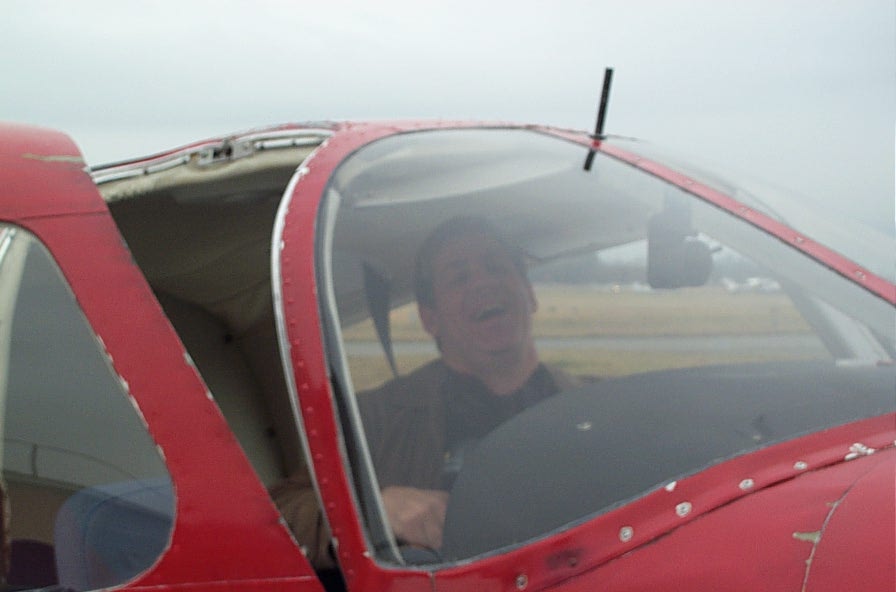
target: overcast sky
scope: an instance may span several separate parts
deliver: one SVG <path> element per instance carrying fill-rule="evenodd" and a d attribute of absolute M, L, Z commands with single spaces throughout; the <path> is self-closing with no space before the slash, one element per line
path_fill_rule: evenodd
<path fill-rule="evenodd" d="M 62 129 L 74 137 L 91 165 L 140 156 L 197 140 L 254 127 L 291 121 L 412 118 L 504 120 L 592 130 L 605 66 L 616 68 L 606 132 L 635 136 L 707 161 L 745 170 L 771 182 L 805 194 L 810 204 L 847 212 L 894 233 L 894 131 L 896 127 L 896 3 L 892 0 L 587 0 L 427 2 L 423 0 L 342 1 L 230 0 L 202 1 L 0 0 L 0 119 Z"/>

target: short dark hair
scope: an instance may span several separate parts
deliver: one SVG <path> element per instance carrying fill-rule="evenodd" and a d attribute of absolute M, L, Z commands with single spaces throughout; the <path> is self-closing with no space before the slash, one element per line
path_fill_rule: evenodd
<path fill-rule="evenodd" d="M 499 230 L 486 219 L 473 216 L 456 216 L 441 223 L 429 234 L 418 249 L 415 261 L 414 274 L 414 288 L 416 300 L 420 304 L 431 307 L 434 303 L 433 280 L 432 274 L 434 261 L 447 243 L 457 237 L 472 234 L 480 234 L 493 238 L 506 248 L 512 260 L 514 266 L 524 278 L 528 279 L 526 263 L 522 251 L 507 241 Z"/>

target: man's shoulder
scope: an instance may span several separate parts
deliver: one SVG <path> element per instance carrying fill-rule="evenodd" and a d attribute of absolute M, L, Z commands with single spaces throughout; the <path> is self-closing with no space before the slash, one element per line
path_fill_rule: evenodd
<path fill-rule="evenodd" d="M 563 391 L 568 390 L 582 386 L 583 382 L 581 378 L 553 365 L 544 363 L 542 365 L 551 377 L 558 390 L 562 392 Z"/>
<path fill-rule="evenodd" d="M 358 396 L 360 401 L 416 407 L 425 404 L 438 395 L 440 382 L 444 379 L 446 368 L 442 360 L 438 359 L 426 364 L 405 375 L 398 376 L 375 388 L 361 392 Z"/>

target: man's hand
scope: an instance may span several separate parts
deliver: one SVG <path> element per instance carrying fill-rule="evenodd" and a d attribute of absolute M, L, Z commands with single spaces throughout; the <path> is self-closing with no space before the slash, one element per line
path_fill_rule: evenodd
<path fill-rule="evenodd" d="M 382 489 L 382 500 L 390 524 L 397 539 L 406 544 L 432 549 L 439 549 L 442 544 L 442 536 L 448 498 L 448 493 L 444 491 L 419 489 L 410 487 L 392 486 Z"/>

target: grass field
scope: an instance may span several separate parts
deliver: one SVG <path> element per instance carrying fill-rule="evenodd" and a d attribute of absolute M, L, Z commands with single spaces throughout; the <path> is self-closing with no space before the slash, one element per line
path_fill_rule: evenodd
<path fill-rule="evenodd" d="M 694 337 L 766 335 L 807 335 L 812 332 L 785 294 L 752 292 L 730 293 L 719 287 L 706 287 L 668 291 L 649 291 L 615 290 L 584 286 L 536 285 L 539 306 L 534 323 L 536 338 L 639 337 Z M 543 359 L 575 374 L 593 376 L 615 376 L 654 370 L 726 363 L 740 363 L 783 359 L 780 351 L 736 351 L 664 352 L 576 346 L 569 348 L 558 348 L 540 352 Z M 350 358 L 352 374 L 357 389 L 369 388 L 389 378 L 390 373 L 382 356 Z M 393 311 L 391 317 L 393 342 L 429 340 L 419 324 L 415 305 L 407 305 Z M 371 323 L 366 321 L 343 331 L 346 341 L 377 341 Z M 402 356 L 397 360 L 400 372 L 407 372 L 431 359 L 432 355 L 415 354 Z M 815 354 L 798 352 L 785 354 L 789 357 L 804 358 Z"/>

